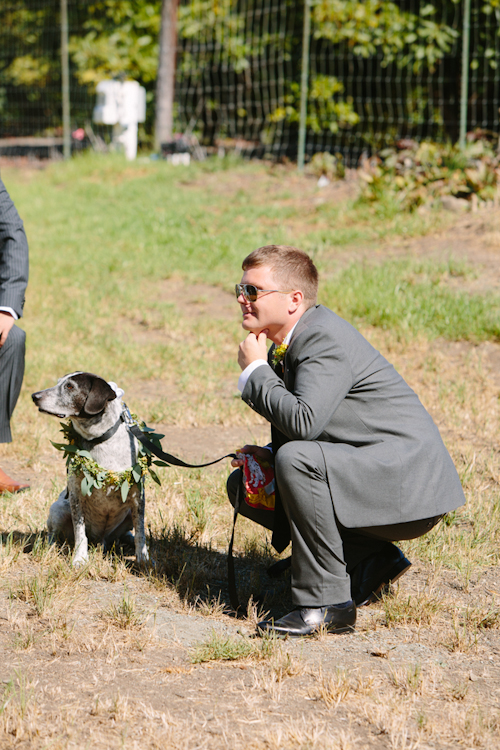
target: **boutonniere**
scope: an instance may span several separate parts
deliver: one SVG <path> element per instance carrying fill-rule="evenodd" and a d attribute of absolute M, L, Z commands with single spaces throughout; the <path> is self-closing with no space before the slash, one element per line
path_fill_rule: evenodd
<path fill-rule="evenodd" d="M 273 363 L 275 366 L 279 363 L 283 361 L 286 354 L 288 348 L 288 344 L 283 343 L 276 347 L 273 353 Z"/>

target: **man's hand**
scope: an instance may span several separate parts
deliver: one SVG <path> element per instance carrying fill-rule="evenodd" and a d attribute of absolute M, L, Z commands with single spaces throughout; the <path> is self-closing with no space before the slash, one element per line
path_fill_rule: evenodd
<path fill-rule="evenodd" d="M 6 342 L 8 335 L 15 321 L 13 317 L 8 312 L 4 311 L 0 311 L 0 348 Z"/>
<path fill-rule="evenodd" d="M 272 452 L 267 448 L 254 445 L 246 445 L 239 449 L 238 453 L 246 454 L 250 454 L 254 455 L 262 460 L 266 461 L 271 464 L 273 464 L 273 456 Z M 244 458 L 236 458 L 231 460 L 231 466 L 236 468 L 244 465 Z"/>
<path fill-rule="evenodd" d="M 257 334 L 250 332 L 245 340 L 239 344 L 238 362 L 242 370 L 245 370 L 247 366 L 256 360 L 260 359 L 267 360 L 267 329 Z"/>

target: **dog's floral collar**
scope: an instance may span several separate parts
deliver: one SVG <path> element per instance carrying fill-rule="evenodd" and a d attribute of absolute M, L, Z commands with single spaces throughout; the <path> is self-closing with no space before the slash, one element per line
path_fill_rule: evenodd
<path fill-rule="evenodd" d="M 283 342 L 282 344 L 276 347 L 273 353 L 273 363 L 275 366 L 279 363 L 283 361 L 287 351 L 289 345 Z"/>
<path fill-rule="evenodd" d="M 140 485 L 144 483 L 148 472 L 157 484 L 161 484 L 160 479 L 152 468 L 153 458 L 139 442 L 138 449 L 138 456 L 136 464 L 122 472 L 113 472 L 106 469 L 95 462 L 89 452 L 83 448 L 83 438 L 76 432 L 70 420 L 66 423 L 61 422 L 61 430 L 67 442 L 63 443 L 51 442 L 56 449 L 64 452 L 68 474 L 82 473 L 81 489 L 83 496 L 90 496 L 94 488 L 99 489 L 106 486 L 120 488 L 122 501 L 126 501 L 130 488 L 135 484 Z M 142 424 L 141 429 L 148 432 L 148 439 L 156 444 L 164 435 L 158 435 Z"/>

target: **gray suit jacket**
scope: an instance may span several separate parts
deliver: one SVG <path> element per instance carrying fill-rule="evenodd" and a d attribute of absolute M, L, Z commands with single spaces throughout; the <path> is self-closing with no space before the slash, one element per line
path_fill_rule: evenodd
<path fill-rule="evenodd" d="M 1 179 L 0 180 L 0 307 L 11 307 L 20 318 L 23 313 L 25 294 L 28 278 L 29 263 L 28 258 L 28 245 L 22 221 Z"/>
<path fill-rule="evenodd" d="M 341 524 L 350 528 L 402 523 L 444 514 L 463 504 L 465 499 L 457 472 L 436 426 L 416 395 L 394 368 L 354 327 L 325 307 L 317 306 L 306 311 L 297 324 L 285 357 L 283 381 L 271 368 L 259 367 L 250 376 L 242 394 L 244 400 L 271 423 L 274 449 L 291 440 L 316 441 L 324 454 L 333 504 Z"/>

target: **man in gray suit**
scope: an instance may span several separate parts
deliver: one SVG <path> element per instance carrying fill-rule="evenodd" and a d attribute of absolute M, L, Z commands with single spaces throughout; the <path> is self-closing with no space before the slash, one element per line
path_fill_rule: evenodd
<path fill-rule="evenodd" d="M 18 399 L 24 375 L 25 333 L 13 323 L 22 316 L 25 292 L 28 280 L 28 245 L 22 221 L 1 179 L 0 180 L 0 443 L 11 442 L 10 419 Z M 17 492 L 29 486 L 10 478 L 0 467 L 0 492 Z"/>
<path fill-rule="evenodd" d="M 241 513 L 273 530 L 273 544 L 280 553 L 292 540 L 291 579 L 293 611 L 279 619 L 262 621 L 257 631 L 296 636 L 309 635 L 322 626 L 335 633 L 353 630 L 357 607 L 372 602 L 383 588 L 403 574 L 411 564 L 391 541 L 416 538 L 430 530 L 444 515 L 465 502 L 459 477 L 433 421 L 416 395 L 394 368 L 356 329 L 327 308 L 316 304 L 318 273 L 310 257 L 294 247 L 270 245 L 252 252 L 243 262 L 243 276 L 235 291 L 248 335 L 240 345 L 238 361 L 242 370 L 239 385 L 244 402 L 270 422 L 272 442 L 268 447 L 246 446 L 241 451 L 275 463 L 276 505 L 274 511 L 242 504 Z M 240 469 L 228 479 L 228 493 L 233 506 L 241 478 Z M 243 460 L 233 459 L 233 466 L 242 466 Z M 266 338 L 273 342 L 268 354 Z"/>

